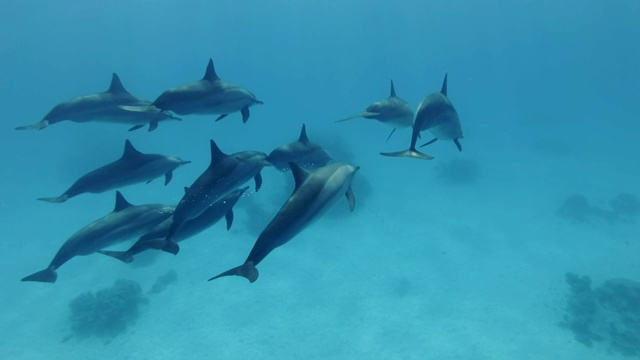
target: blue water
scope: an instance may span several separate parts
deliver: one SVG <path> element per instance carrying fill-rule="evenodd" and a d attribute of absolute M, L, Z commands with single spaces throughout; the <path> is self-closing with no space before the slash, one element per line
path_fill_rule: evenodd
<path fill-rule="evenodd" d="M 299 359 L 304 358 L 391 359 L 621 359 L 603 343 L 589 348 L 576 341 L 571 332 L 556 325 L 564 318 L 568 288 L 563 279 L 567 271 L 590 276 L 596 285 L 612 277 L 639 281 L 640 228 L 637 222 L 567 221 L 554 213 L 568 196 L 578 193 L 601 207 L 620 192 L 639 195 L 640 73 L 640 3 L 633 1 L 323 1 L 216 1 L 58 2 L 8 0 L 0 12 L 0 47 L 3 181 L 0 211 L 3 227 L 0 309 L 0 359 L 137 359 L 218 358 Z M 127 265 L 99 255 L 75 258 L 62 267 L 56 284 L 22 283 L 19 279 L 46 266 L 60 245 L 77 230 L 112 210 L 114 193 L 81 195 L 63 204 L 38 203 L 37 197 L 58 195 L 81 175 L 119 157 L 125 139 L 130 139 L 140 151 L 180 156 L 193 162 L 175 172 L 173 182 L 164 188 L 161 180 L 121 189 L 131 203 L 178 202 L 184 190 L 209 163 L 208 139 L 214 138 L 225 152 L 255 150 L 266 151 L 295 140 L 304 121 L 310 138 L 361 167 L 352 187 L 358 201 L 355 213 L 346 212 L 346 202 L 260 263 L 261 278 L 253 285 L 240 278 L 205 280 L 243 261 L 258 234 L 291 192 L 290 175 L 265 168 L 263 189 L 241 200 L 231 232 L 219 224 L 183 244 L 180 255 L 160 254 L 147 259 L 144 266 Z M 182 122 L 161 123 L 157 131 L 127 132 L 123 125 L 63 122 L 39 131 L 13 131 L 16 126 L 38 122 L 56 104 L 65 99 L 106 90 L 115 71 L 132 94 L 151 101 L 168 88 L 202 78 L 208 58 L 213 58 L 220 78 L 250 89 L 265 104 L 252 107 L 249 122 L 243 125 L 237 112 L 217 123 L 214 116 L 185 116 Z M 440 141 L 424 149 L 434 161 L 386 158 L 377 153 L 406 149 L 411 131 L 399 129 L 387 144 L 388 127 L 361 119 L 337 125 L 334 121 L 364 109 L 369 103 L 388 96 L 388 81 L 393 78 L 398 95 L 416 106 L 425 95 L 439 90 L 445 73 L 449 74 L 449 97 L 460 115 L 464 136 L 461 153 L 449 142 Z M 136 322 L 113 340 L 69 338 L 69 302 L 79 294 L 111 286 L 119 278 L 135 280 L 146 290 L 162 275 L 175 268 L 179 280 L 149 300 Z M 457 184 L 440 176 L 443 166 L 459 158 L 477 165 L 480 175 L 473 183 Z"/>

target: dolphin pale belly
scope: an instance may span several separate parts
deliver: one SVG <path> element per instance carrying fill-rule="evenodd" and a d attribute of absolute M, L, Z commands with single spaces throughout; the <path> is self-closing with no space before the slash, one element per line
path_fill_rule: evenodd
<path fill-rule="evenodd" d="M 335 122 L 342 122 L 358 118 L 373 119 L 392 127 L 393 129 L 387 139 L 387 142 L 396 129 L 411 127 L 413 123 L 414 114 L 407 102 L 397 96 L 394 85 L 393 80 L 391 80 L 390 96 L 386 99 L 375 102 L 371 104 L 362 112 L 337 121 Z"/>
<path fill-rule="evenodd" d="M 428 130 L 436 137 L 422 146 L 427 145 L 434 142 L 439 139 L 446 140 L 452 140 L 461 151 L 461 146 L 458 140 L 462 138 L 462 131 L 458 115 L 447 95 L 447 75 L 445 75 L 441 91 L 427 95 L 419 105 L 414 121 L 411 142 L 409 149 L 403 151 L 384 153 L 380 155 L 398 157 L 409 157 L 427 160 L 433 159 L 433 157 L 416 150 L 416 144 L 421 131 Z"/>
<path fill-rule="evenodd" d="M 120 192 L 116 192 L 116 203 L 113 211 L 105 216 L 84 227 L 69 238 L 60 248 L 47 268 L 26 277 L 21 281 L 55 282 L 57 278 L 57 269 L 75 256 L 91 254 L 104 248 L 143 234 L 147 232 L 171 216 L 175 206 L 162 204 L 132 205 L 126 201 Z"/>
<path fill-rule="evenodd" d="M 277 148 L 272 151 L 266 159 L 280 170 L 289 170 L 289 162 L 293 162 L 306 169 L 311 170 L 325 166 L 331 159 L 331 157 L 326 150 L 316 143 L 310 142 L 307 136 L 305 125 L 303 123 L 300 135 L 297 141 Z"/>
<path fill-rule="evenodd" d="M 160 109 L 182 115 L 197 114 L 203 115 L 214 114 L 220 114 L 216 121 L 220 120 L 231 113 L 238 112 L 242 114 L 243 123 L 246 123 L 250 116 L 249 107 L 263 102 L 256 99 L 255 95 L 249 91 L 236 85 L 221 80 L 216 73 L 212 59 L 210 59 L 205 74 L 203 78 L 197 81 L 166 90 L 154 101 L 152 105 Z"/>
<path fill-rule="evenodd" d="M 243 276 L 251 282 L 256 281 L 259 274 L 256 266 L 274 249 L 285 244 L 331 209 L 343 195 L 348 199 L 350 210 L 353 211 L 355 207 L 355 198 L 351 188 L 351 183 L 354 175 L 359 168 L 345 163 L 337 163 L 328 165 L 313 172 L 309 172 L 291 162 L 290 166 L 295 180 L 295 188 L 292 194 L 275 216 L 258 237 L 249 255 L 243 264 L 209 279 L 210 281 L 225 276 Z"/>
<path fill-rule="evenodd" d="M 165 239 L 163 250 L 175 254 L 180 250 L 174 237 L 187 221 L 196 217 L 206 210 L 213 203 L 253 178 L 255 180 L 256 192 L 260 189 L 262 182 L 261 171 L 263 167 L 272 165 L 266 159 L 267 155 L 261 152 L 253 151 L 244 151 L 229 155 L 222 152 L 214 141 L 210 139 L 211 159 L 209 167 L 198 177 L 192 185 L 188 187 L 183 197 L 176 208 L 170 228 Z"/>
<path fill-rule="evenodd" d="M 144 154 L 135 149 L 129 140 L 126 140 L 123 155 L 117 160 L 88 173 L 79 178 L 71 187 L 60 196 L 56 197 L 42 198 L 37 199 L 44 201 L 55 203 L 60 203 L 66 201 L 70 198 L 85 193 L 100 193 L 125 186 L 142 182 L 149 182 L 154 179 L 161 176 L 165 176 L 165 185 L 171 181 L 175 169 L 182 165 L 190 163 L 191 162 L 175 157 L 158 154 Z"/>
<path fill-rule="evenodd" d="M 76 97 L 65 101 L 55 106 L 41 121 L 36 124 L 16 127 L 16 130 L 42 129 L 50 125 L 66 120 L 79 123 L 92 122 L 121 123 L 132 125 L 132 129 L 148 125 L 150 131 L 157 127 L 158 122 L 177 118 L 167 112 L 151 106 L 150 102 L 136 97 L 129 93 L 123 86 L 117 74 L 113 73 L 111 84 L 107 91 L 101 93 Z M 121 106 L 133 106 L 144 110 L 142 111 L 129 111 Z"/>
<path fill-rule="evenodd" d="M 206 210 L 196 217 L 185 222 L 176 233 L 173 238 L 174 241 L 180 242 L 196 235 L 212 226 L 224 217 L 226 220 L 227 231 L 232 227 L 234 217 L 233 208 L 238 201 L 249 187 L 247 186 L 240 189 L 236 189 L 213 204 Z M 133 256 L 149 249 L 156 249 L 161 250 L 164 245 L 166 237 L 172 222 L 172 218 L 167 219 L 139 238 L 139 240 L 126 251 L 112 251 L 100 250 L 99 253 L 113 257 L 126 263 L 133 262 Z"/>

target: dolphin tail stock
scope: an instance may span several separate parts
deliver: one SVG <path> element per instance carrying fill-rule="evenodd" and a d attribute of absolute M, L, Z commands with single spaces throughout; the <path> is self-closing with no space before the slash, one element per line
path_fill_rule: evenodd
<path fill-rule="evenodd" d="M 63 195 L 56 197 L 48 197 L 38 198 L 37 200 L 43 201 L 51 203 L 62 203 L 66 201 L 70 198 L 67 194 L 63 194 Z"/>
<path fill-rule="evenodd" d="M 133 262 L 134 258 L 132 253 L 128 251 L 117 251 L 99 250 L 98 253 L 115 258 L 125 263 L 129 263 Z"/>
<path fill-rule="evenodd" d="M 41 130 L 50 125 L 48 120 L 43 120 L 35 124 L 21 126 L 15 127 L 15 130 Z"/>
<path fill-rule="evenodd" d="M 37 272 L 25 277 L 20 280 L 23 281 L 27 281 L 42 282 L 55 283 L 57 279 L 57 273 L 54 268 L 55 267 L 51 266 L 46 269 Z"/>
<path fill-rule="evenodd" d="M 255 282 L 260 274 L 257 269 L 254 265 L 252 261 L 248 261 L 242 265 L 231 269 L 209 279 L 207 280 L 210 281 L 223 277 L 230 276 L 241 276 L 247 279 L 251 283 Z"/>

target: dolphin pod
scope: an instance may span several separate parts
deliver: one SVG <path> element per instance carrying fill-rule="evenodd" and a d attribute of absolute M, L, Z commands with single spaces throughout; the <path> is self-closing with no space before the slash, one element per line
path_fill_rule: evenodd
<path fill-rule="evenodd" d="M 308 172 L 292 162 L 290 166 L 295 182 L 295 187 L 293 193 L 259 236 L 244 263 L 209 279 L 209 281 L 228 276 L 242 276 L 252 283 L 257 280 L 259 273 L 256 267 L 270 252 L 286 243 L 318 219 L 333 207 L 341 196 L 346 196 L 351 212 L 355 207 L 355 197 L 351 188 L 351 183 L 354 175 L 359 168 L 345 163 L 337 163 L 328 165 L 313 172 Z"/>
<path fill-rule="evenodd" d="M 149 182 L 158 177 L 165 176 L 165 186 L 171 181 L 173 175 L 173 171 L 180 166 L 191 162 L 175 157 L 156 154 L 144 154 L 135 149 L 129 140 L 126 140 L 123 155 L 117 160 L 101 167 L 86 174 L 81 177 L 68 189 L 61 195 L 57 197 L 49 197 L 39 198 L 38 200 L 54 203 L 59 203 L 64 202 L 73 197 L 85 193 L 100 193 L 121 187 L 142 182 Z"/>
<path fill-rule="evenodd" d="M 262 188 L 262 168 L 272 166 L 283 171 L 290 170 L 295 181 L 293 192 L 258 237 L 243 263 L 208 280 L 231 276 L 241 276 L 254 283 L 259 275 L 257 267 L 272 251 L 292 240 L 328 212 L 344 194 L 352 212 L 355 207 L 355 197 L 351 187 L 354 176 L 359 168 L 338 158 L 336 164 L 324 147 L 308 140 L 306 124 L 302 125 L 297 141 L 276 147 L 269 155 L 259 151 L 242 151 L 230 154 L 222 152 L 214 140 L 210 140 L 210 164 L 186 189 L 177 205 L 158 204 L 132 205 L 116 190 L 116 204 L 112 212 L 78 230 L 59 249 L 45 269 L 25 277 L 21 280 L 54 283 L 57 279 L 57 270 L 73 257 L 98 252 L 128 263 L 133 261 L 135 255 L 150 249 L 162 250 L 174 254 L 180 252 L 178 243 L 199 233 L 225 218 L 228 231 L 232 227 L 234 216 L 233 208 L 250 187 L 244 184 L 253 179 L 256 193 Z M 156 129 L 159 122 L 178 118 L 174 115 L 218 115 L 216 122 L 239 111 L 245 124 L 250 116 L 249 107 L 263 103 L 249 90 L 222 80 L 217 74 L 211 58 L 203 77 L 199 80 L 166 90 L 153 102 L 137 98 L 127 91 L 114 72 L 108 91 L 73 98 L 56 105 L 41 121 L 33 125 L 19 126 L 18 130 L 41 129 L 61 121 L 121 123 L 131 125 L 129 131 L 148 126 L 149 131 Z M 441 90 L 424 97 L 414 114 L 407 101 L 397 96 L 393 80 L 391 80 L 389 97 L 372 103 L 362 112 L 337 121 L 341 122 L 361 117 L 376 120 L 393 128 L 386 141 L 399 129 L 412 127 L 411 143 L 407 150 L 380 154 L 395 157 L 408 157 L 430 160 L 434 158 L 417 150 L 417 142 L 422 131 L 428 130 L 435 138 L 420 146 L 426 146 L 438 140 L 451 140 L 461 152 L 462 130 L 457 112 L 448 97 L 446 73 Z M 122 157 L 80 177 L 60 196 L 37 199 L 58 204 L 83 193 L 101 193 L 164 176 L 166 186 L 172 179 L 174 169 L 190 162 L 171 156 L 141 153 L 126 139 Z M 110 248 L 124 241 L 138 239 L 123 250 Z"/>

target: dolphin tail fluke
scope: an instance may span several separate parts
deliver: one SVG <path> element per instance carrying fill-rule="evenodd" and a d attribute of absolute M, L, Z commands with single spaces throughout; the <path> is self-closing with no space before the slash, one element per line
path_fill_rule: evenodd
<path fill-rule="evenodd" d="M 49 121 L 47 120 L 43 120 L 35 124 L 16 127 L 15 130 L 41 130 L 48 126 L 49 125 Z"/>
<path fill-rule="evenodd" d="M 384 156 L 395 157 L 407 157 L 425 160 L 431 160 L 435 158 L 427 154 L 425 154 L 419 151 L 414 148 L 411 148 L 403 151 L 394 152 L 380 153 L 380 154 Z"/>
<path fill-rule="evenodd" d="M 133 254 L 128 251 L 115 251 L 99 250 L 98 253 L 115 258 L 125 263 L 131 263 L 134 259 Z"/>
<path fill-rule="evenodd" d="M 66 194 L 56 197 L 48 197 L 38 198 L 37 200 L 53 203 L 61 203 L 67 201 L 69 198 L 70 197 Z"/>
<path fill-rule="evenodd" d="M 48 268 L 37 272 L 21 279 L 21 281 L 27 281 L 42 282 L 55 283 L 57 279 L 57 273 L 53 267 Z"/>
<path fill-rule="evenodd" d="M 244 264 L 224 272 L 216 276 L 209 279 L 208 281 L 214 280 L 222 277 L 231 276 L 241 276 L 247 279 L 251 283 L 255 282 L 260 274 L 257 269 L 254 265 L 252 261 L 249 261 Z"/>

